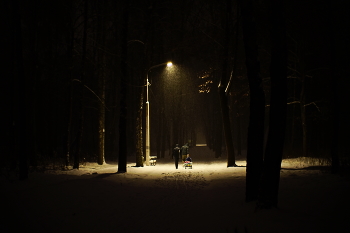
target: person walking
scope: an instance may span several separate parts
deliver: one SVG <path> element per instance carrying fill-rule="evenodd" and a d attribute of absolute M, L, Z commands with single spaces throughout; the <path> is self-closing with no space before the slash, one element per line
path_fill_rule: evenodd
<path fill-rule="evenodd" d="M 189 148 L 188 143 L 186 143 L 181 147 L 182 161 L 184 162 L 189 155 Z"/>
<path fill-rule="evenodd" d="M 172 157 L 175 159 L 175 166 L 177 170 L 178 168 L 178 163 L 181 152 L 181 149 L 177 143 L 176 145 L 173 149 Z"/>

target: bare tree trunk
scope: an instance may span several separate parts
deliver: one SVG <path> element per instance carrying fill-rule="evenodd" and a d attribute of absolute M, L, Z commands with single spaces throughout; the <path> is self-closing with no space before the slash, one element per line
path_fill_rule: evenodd
<path fill-rule="evenodd" d="M 222 76 L 219 88 L 219 93 L 220 99 L 223 124 L 227 153 L 227 167 L 237 166 L 235 163 L 235 156 L 233 143 L 232 130 L 230 121 L 230 117 L 227 97 L 225 91 L 228 81 L 227 82 L 229 73 L 228 69 L 229 57 L 229 49 L 230 33 L 231 29 L 230 25 L 231 17 L 231 0 L 226 1 L 227 5 L 226 8 L 227 10 L 225 19 L 226 31 L 226 35 L 224 39 L 225 40 L 224 45 L 224 54 L 223 65 Z"/>
<path fill-rule="evenodd" d="M 138 111 L 138 116 L 136 125 L 137 125 L 136 131 L 137 131 L 137 139 L 136 158 L 136 167 L 143 167 L 143 132 L 142 128 L 143 110 L 143 92 L 142 90 L 140 101 L 140 107 Z"/>
<path fill-rule="evenodd" d="M 157 127 L 157 131 L 158 133 L 156 135 L 156 154 L 158 158 L 161 158 L 161 147 L 162 139 L 164 136 L 163 124 L 163 120 L 164 120 L 162 116 L 162 103 L 160 103 L 160 108 L 159 108 L 156 110 L 157 114 L 157 116 L 156 116 L 158 120 L 156 121 L 158 122 Z"/>
<path fill-rule="evenodd" d="M 69 94 L 68 99 L 69 103 L 68 104 L 68 117 L 67 128 L 66 143 L 66 147 L 65 166 L 68 167 L 70 162 L 70 158 L 71 144 L 71 134 L 72 116 L 72 111 L 73 91 L 72 71 L 70 69 L 69 91 Z M 71 51 L 72 53 L 72 50 L 68 50 Z M 68 57 L 72 58 L 71 56 Z"/>
<path fill-rule="evenodd" d="M 278 195 L 281 164 L 282 160 L 286 127 L 287 97 L 287 52 L 284 10 L 284 1 L 278 0 L 271 0 L 271 64 L 270 68 L 271 84 L 271 100 L 269 124 L 269 131 L 264 160 L 264 165 L 258 199 L 258 208 L 266 208 L 277 207 L 278 203 Z"/>
<path fill-rule="evenodd" d="M 307 129 L 306 116 L 305 97 L 305 76 L 304 71 L 302 72 L 301 83 L 300 104 L 300 109 L 302 129 L 302 153 L 303 157 L 307 157 L 307 151 L 308 153 L 307 144 Z"/>
<path fill-rule="evenodd" d="M 98 50 L 98 80 L 100 103 L 99 101 L 98 122 L 99 139 L 98 146 L 98 156 L 97 163 L 102 166 L 105 162 L 105 91 L 106 87 L 105 85 L 106 81 L 105 68 L 105 55 L 104 51 Z M 102 2 L 98 4 L 99 8 L 98 27 L 100 31 L 98 38 L 98 44 L 104 47 L 105 43 L 105 23 L 104 19 L 105 11 L 105 6 Z M 86 13 L 87 15 L 87 0 L 86 0 L 85 5 Z M 87 21 L 86 24 L 87 26 Z M 84 29 L 85 31 L 85 26 Z"/>
<path fill-rule="evenodd" d="M 335 72 L 331 72 L 335 75 L 331 78 L 332 94 L 332 116 L 333 114 L 332 121 L 332 141 L 331 148 L 332 168 L 331 170 L 333 175 L 339 172 L 339 165 L 340 167 L 339 160 L 338 148 L 339 132 L 339 124 L 340 114 L 338 92 L 337 87 L 338 83 L 337 82 L 338 79 L 337 74 L 338 76 L 337 71 L 333 70 Z"/>
<path fill-rule="evenodd" d="M 65 164 L 67 168 L 69 165 L 71 154 L 72 153 L 74 157 L 73 168 L 79 169 L 79 152 L 77 152 L 81 149 L 76 146 L 81 144 L 76 141 L 80 140 L 80 136 L 76 136 L 72 143 L 72 124 L 74 117 L 74 115 L 82 114 L 80 110 L 82 107 L 78 104 L 81 104 L 80 97 L 81 89 L 80 84 L 76 83 L 74 80 L 72 68 L 73 66 L 73 61 L 74 39 L 74 31 L 72 23 L 72 19 L 70 19 L 70 30 L 68 33 L 67 43 L 68 45 L 68 57 L 70 66 L 69 75 L 69 91 L 68 102 L 69 100 L 68 109 L 68 117 L 67 128 L 66 147 L 66 151 Z M 76 101 L 78 105 L 78 110 L 73 111 L 73 107 L 75 104 Z M 82 131 L 82 125 L 79 125 L 78 134 Z M 83 116 L 79 115 L 79 124 Z M 72 149 L 74 144 L 75 150 Z M 72 5 L 71 8 L 72 10 Z"/>
<path fill-rule="evenodd" d="M 164 158 L 165 156 L 165 152 L 166 146 L 168 135 L 167 124 L 165 114 L 164 108 L 162 112 L 161 115 L 162 113 L 162 118 L 161 123 L 162 121 L 162 133 L 163 137 L 161 139 L 161 158 Z"/>
<path fill-rule="evenodd" d="M 75 84 L 75 91 L 73 91 L 74 95 L 73 100 L 77 101 L 77 110 L 76 112 L 79 117 L 78 122 L 78 128 L 77 135 L 74 140 L 72 144 L 72 149 L 74 146 L 73 155 L 73 169 L 79 169 L 79 165 L 81 150 L 82 139 L 83 131 L 84 111 L 82 99 L 82 90 L 83 88 L 81 83 L 84 79 L 82 73 L 81 77 L 80 82 Z"/>
<path fill-rule="evenodd" d="M 129 7 L 129 2 L 127 2 L 122 6 L 124 7 L 122 19 L 122 30 L 121 51 L 122 49 L 121 56 L 121 71 L 122 69 L 121 86 L 120 110 L 119 127 L 119 145 L 118 168 L 118 173 L 123 173 L 127 172 L 127 151 L 128 153 L 127 146 L 127 103 L 128 87 L 127 82 L 128 84 L 127 55 L 127 41 L 128 29 Z"/>
<path fill-rule="evenodd" d="M 220 122 L 218 118 L 220 117 L 215 115 L 211 117 L 213 117 L 214 121 L 213 123 L 216 124 L 212 127 L 215 129 L 213 134 L 212 135 L 213 141 L 214 139 L 212 147 L 215 153 L 215 158 L 219 158 L 222 156 L 223 138 L 223 133 L 224 135 L 222 123 L 218 123 L 216 122 Z"/>
<path fill-rule="evenodd" d="M 338 81 L 340 77 L 339 72 L 340 68 L 336 66 L 338 66 L 339 62 L 338 57 L 336 53 L 337 49 L 335 40 L 336 30 L 334 26 L 336 23 L 334 19 L 336 18 L 335 15 L 337 13 L 335 10 L 336 3 L 331 2 L 331 18 L 332 22 L 330 28 L 328 28 L 330 37 L 330 45 L 331 49 L 330 53 L 331 53 L 330 57 L 331 71 L 332 76 L 330 78 L 332 94 L 331 100 L 332 108 L 332 140 L 331 149 L 332 167 L 331 171 L 333 175 L 339 172 L 340 163 L 339 158 L 339 131 L 340 123 L 339 125 L 340 117 L 340 109 L 338 91 Z"/>
<path fill-rule="evenodd" d="M 99 165 L 103 165 L 105 162 L 105 73 L 106 72 L 102 71 L 102 74 L 99 79 L 100 85 L 100 98 L 102 102 L 103 103 L 99 103 L 99 146 L 98 163 Z"/>
<path fill-rule="evenodd" d="M 253 10 L 253 0 L 239 1 L 241 7 L 243 36 L 245 51 L 247 75 L 249 83 L 250 93 L 250 110 L 247 145 L 247 156 L 246 179 L 246 202 L 257 200 L 258 194 L 259 182 L 262 169 L 263 161 L 264 131 L 265 107 L 265 97 L 260 74 L 260 64 L 258 60 L 258 49 L 256 39 L 256 28 Z"/>
<path fill-rule="evenodd" d="M 290 143 L 289 148 L 294 148 L 296 134 L 295 130 L 296 124 L 295 125 L 296 119 L 296 106 L 297 105 L 293 104 L 292 109 L 292 123 L 290 127 L 291 128 L 290 139 Z M 293 99 L 297 98 L 296 97 L 296 79 L 293 79 Z"/>
<path fill-rule="evenodd" d="M 78 129 L 77 136 L 74 143 L 76 144 L 76 149 L 74 153 L 73 169 L 79 169 L 79 165 L 81 152 L 82 142 L 82 138 L 84 127 L 83 128 L 84 116 L 84 109 L 82 99 L 82 87 L 80 86 L 77 88 L 80 89 L 76 92 L 80 93 L 78 95 L 78 112 L 79 116 L 78 125 Z"/>
<path fill-rule="evenodd" d="M 242 154 L 242 144 L 241 127 L 241 118 L 239 110 L 239 105 L 237 108 L 237 118 L 236 116 L 237 122 L 237 152 L 238 156 L 241 156 Z"/>
<path fill-rule="evenodd" d="M 15 17 L 13 9 L 13 1 L 4 1 L 1 10 L 3 10 L 2 14 L 7 21 L 8 19 L 9 26 L 4 28 L 5 32 L 2 32 L 9 36 L 8 47 L 4 48 L 4 54 L 8 54 L 7 59 L 3 61 L 3 65 L 6 70 L 2 72 L 7 72 L 8 76 L 2 80 L 8 82 L 8 86 L 2 85 L 6 88 L 1 92 L 4 102 L 4 104 L 8 104 L 4 110 L 4 114 L 8 112 L 7 119 L 5 123 L 6 128 L 4 128 L 5 132 L 3 141 L 4 149 L 2 152 L 5 156 L 3 158 L 5 162 L 8 158 L 8 162 L 10 162 L 10 169 L 12 170 L 16 169 L 18 160 L 18 141 L 17 134 L 18 136 L 17 117 L 17 110 L 18 112 L 17 104 L 18 100 L 17 87 L 18 80 L 15 72 L 11 72 L 11 70 L 14 71 L 16 67 L 16 60 L 17 54 L 15 53 L 17 44 L 15 40 L 16 40 L 15 23 Z"/>
<path fill-rule="evenodd" d="M 235 157 L 233 144 L 231 126 L 229 114 L 228 103 L 227 98 L 225 94 L 225 87 L 220 85 L 219 90 L 221 107 L 223 123 L 224 134 L 225 138 L 227 153 L 227 167 L 229 167 L 236 166 L 235 161 Z"/>
<path fill-rule="evenodd" d="M 14 64 L 14 70 L 17 70 L 17 91 L 18 95 L 16 103 L 17 107 L 16 117 L 17 121 L 14 123 L 18 126 L 17 132 L 18 140 L 18 144 L 14 146 L 19 147 L 18 151 L 19 167 L 19 179 L 24 180 L 28 178 L 28 164 L 27 151 L 28 145 L 27 136 L 27 111 L 26 80 L 24 72 L 23 56 L 22 52 L 22 34 L 21 19 L 19 11 L 19 1 L 12 1 L 13 18 L 14 28 L 14 44 L 13 42 L 14 49 L 14 56 L 15 60 Z"/>

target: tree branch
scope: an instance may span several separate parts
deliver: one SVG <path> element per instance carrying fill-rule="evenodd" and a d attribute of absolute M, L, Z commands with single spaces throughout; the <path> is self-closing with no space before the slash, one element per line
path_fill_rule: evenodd
<path fill-rule="evenodd" d="M 80 83 L 91 92 L 95 95 L 104 107 L 109 111 L 110 111 L 103 102 L 100 98 L 94 91 L 84 84 L 79 80 L 77 79 L 73 79 L 72 82 L 75 81 L 76 81 Z"/>

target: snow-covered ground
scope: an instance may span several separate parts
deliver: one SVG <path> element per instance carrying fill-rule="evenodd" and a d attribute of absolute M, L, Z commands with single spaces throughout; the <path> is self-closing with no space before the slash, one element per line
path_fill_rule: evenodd
<path fill-rule="evenodd" d="M 29 179 L 25 181 L 9 180 L 2 176 L 1 181 L 2 218 L 0 232 L 104 232 L 168 232 L 235 232 L 264 233 L 329 232 L 349 232 L 350 185 L 348 176 L 332 175 L 324 167 L 310 166 L 297 160 L 283 160 L 279 193 L 279 209 L 255 210 L 255 203 L 244 203 L 246 162 L 242 160 L 237 161 L 238 167 L 227 168 L 225 159 L 205 158 L 197 159 L 193 157 L 193 169 L 176 168 L 170 158 L 158 159 L 156 166 L 134 167 L 133 158 L 129 159 L 127 173 L 117 173 L 117 164 L 109 163 L 100 166 L 94 163 L 88 163 L 77 170 L 56 170 L 30 173 Z"/>

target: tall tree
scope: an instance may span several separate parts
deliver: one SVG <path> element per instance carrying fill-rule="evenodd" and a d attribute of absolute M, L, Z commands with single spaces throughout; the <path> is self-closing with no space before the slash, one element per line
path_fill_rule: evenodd
<path fill-rule="evenodd" d="M 224 42 L 224 48 L 223 46 L 224 54 L 223 65 L 221 81 L 219 87 L 219 92 L 221 107 L 222 114 L 223 124 L 225 139 L 227 150 L 227 167 L 237 166 L 235 162 L 235 154 L 233 144 L 232 129 L 231 125 L 230 118 L 228 103 L 228 98 L 226 88 L 228 84 L 229 68 L 229 62 L 230 48 L 229 44 L 231 33 L 231 19 L 232 21 L 231 15 L 232 7 L 231 0 L 226 0 L 226 10 L 224 19 L 224 25 L 226 25 L 225 35 Z"/>
<path fill-rule="evenodd" d="M 330 64 L 331 72 L 332 76 L 330 77 L 331 81 L 331 91 L 332 95 L 331 99 L 332 107 L 332 140 L 331 145 L 332 173 L 335 174 L 339 172 L 340 161 L 339 160 L 339 129 L 340 123 L 339 125 L 340 115 L 340 108 L 338 92 L 339 72 L 340 69 L 337 64 L 339 63 L 338 58 L 336 51 L 337 49 L 335 36 L 337 35 L 335 31 L 336 30 L 334 26 L 336 22 L 335 17 L 336 19 L 336 12 L 335 7 L 339 7 L 336 3 L 332 2 L 331 5 L 331 16 L 330 21 L 333 23 L 330 23 L 328 28 L 330 37 L 330 49 L 331 47 L 330 53 L 331 53 L 329 57 L 331 58 Z"/>
<path fill-rule="evenodd" d="M 20 8 L 19 1 L 15 0 L 10 6 L 13 13 L 13 20 L 12 18 L 13 26 L 13 45 L 14 57 L 13 70 L 17 72 L 17 88 L 16 92 L 18 96 L 15 103 L 17 111 L 15 114 L 16 118 L 14 123 L 17 127 L 16 131 L 17 135 L 18 145 L 14 145 L 19 148 L 17 151 L 18 152 L 19 166 L 19 179 L 24 180 L 28 178 L 28 174 L 27 141 L 27 111 L 26 80 L 24 70 L 23 58 L 22 39 L 22 34 L 21 17 L 19 12 Z"/>
<path fill-rule="evenodd" d="M 100 98 L 98 110 L 98 135 L 99 133 L 98 142 L 98 157 L 97 162 L 99 165 L 103 165 L 105 161 L 105 96 L 106 82 L 105 51 L 99 48 L 98 53 L 98 63 L 97 65 L 98 69 L 97 74 L 98 72 L 98 84 L 100 92 L 99 98 Z M 98 38 L 97 43 L 101 48 L 105 48 L 105 32 L 106 34 L 105 25 L 105 2 L 103 1 L 98 4 L 98 29 L 100 32 L 97 38 Z M 85 6 L 85 12 L 87 12 L 87 0 L 86 1 Z M 86 39 L 84 35 L 85 41 Z M 84 30 L 85 32 L 85 25 Z"/>
<path fill-rule="evenodd" d="M 66 140 L 65 147 L 65 166 L 68 167 L 70 162 L 71 150 L 71 136 L 72 132 L 73 112 L 73 102 L 74 98 L 73 95 L 74 91 L 74 87 L 73 68 L 74 67 L 73 63 L 73 59 L 74 41 L 74 28 L 71 17 L 70 16 L 69 25 L 69 29 L 67 35 L 67 52 L 69 68 L 68 75 L 68 85 L 69 89 L 68 94 L 68 104 L 67 109 L 68 109 L 66 138 L 64 139 Z M 72 7 L 69 8 L 72 9 Z"/>
<path fill-rule="evenodd" d="M 141 91 L 141 96 L 140 101 L 139 108 L 137 112 L 136 127 L 137 144 L 136 151 L 136 167 L 143 167 L 143 139 L 144 141 L 143 136 L 142 128 L 143 116 L 143 91 Z"/>
<path fill-rule="evenodd" d="M 308 143 L 307 144 L 308 135 L 307 130 L 306 111 L 306 98 L 305 94 L 306 80 L 305 70 L 302 70 L 301 77 L 300 76 L 301 83 L 300 102 L 300 108 L 302 131 L 302 155 L 303 157 L 307 157 L 308 151 L 307 147 Z"/>
<path fill-rule="evenodd" d="M 265 96 L 263 88 L 262 81 L 260 74 L 260 63 L 258 59 L 257 33 L 253 4 L 253 0 L 241 0 L 239 1 L 242 17 L 242 23 L 244 47 L 245 51 L 246 67 L 250 93 L 250 110 L 247 145 L 247 156 L 246 179 L 246 202 L 257 200 L 258 195 L 259 183 L 263 162 L 264 131 L 265 107 Z"/>
<path fill-rule="evenodd" d="M 78 127 L 76 135 L 72 143 L 71 147 L 73 147 L 73 169 L 79 169 L 79 166 L 82 148 L 82 144 L 84 128 L 84 117 L 83 94 L 83 87 L 82 83 L 85 81 L 81 75 L 80 80 L 73 79 L 72 82 L 74 82 L 73 91 L 73 102 L 75 102 L 75 113 L 73 113 L 73 116 L 77 116 L 78 120 Z M 72 67 L 74 66 L 74 54 L 73 54 L 75 43 L 75 39 L 76 34 L 75 29 L 75 10 L 74 2 L 70 2 L 69 7 L 70 12 L 69 27 L 70 30 L 68 35 L 68 40 L 71 63 Z M 72 78 L 74 78 L 73 72 L 71 69 Z"/>
<path fill-rule="evenodd" d="M 269 130 L 265 154 L 263 170 L 259 192 L 258 203 L 257 202 L 259 208 L 266 208 L 277 207 L 278 201 L 278 193 L 280 176 L 280 172 L 283 152 L 286 124 L 287 96 L 287 56 L 286 35 L 284 7 L 284 1 L 278 0 L 270 0 L 270 6 L 271 10 L 270 14 L 271 30 L 270 34 L 271 40 L 271 62 L 270 66 L 271 86 L 271 100 L 269 120 Z"/>
<path fill-rule="evenodd" d="M 123 7 L 122 20 L 121 44 L 121 80 L 120 89 L 121 87 L 120 94 L 120 107 L 119 130 L 119 145 L 118 166 L 118 173 L 123 173 L 127 172 L 127 114 L 127 110 L 128 80 L 127 54 L 128 47 L 127 46 L 128 27 L 129 15 L 129 2 L 123 2 L 122 7 Z"/>

